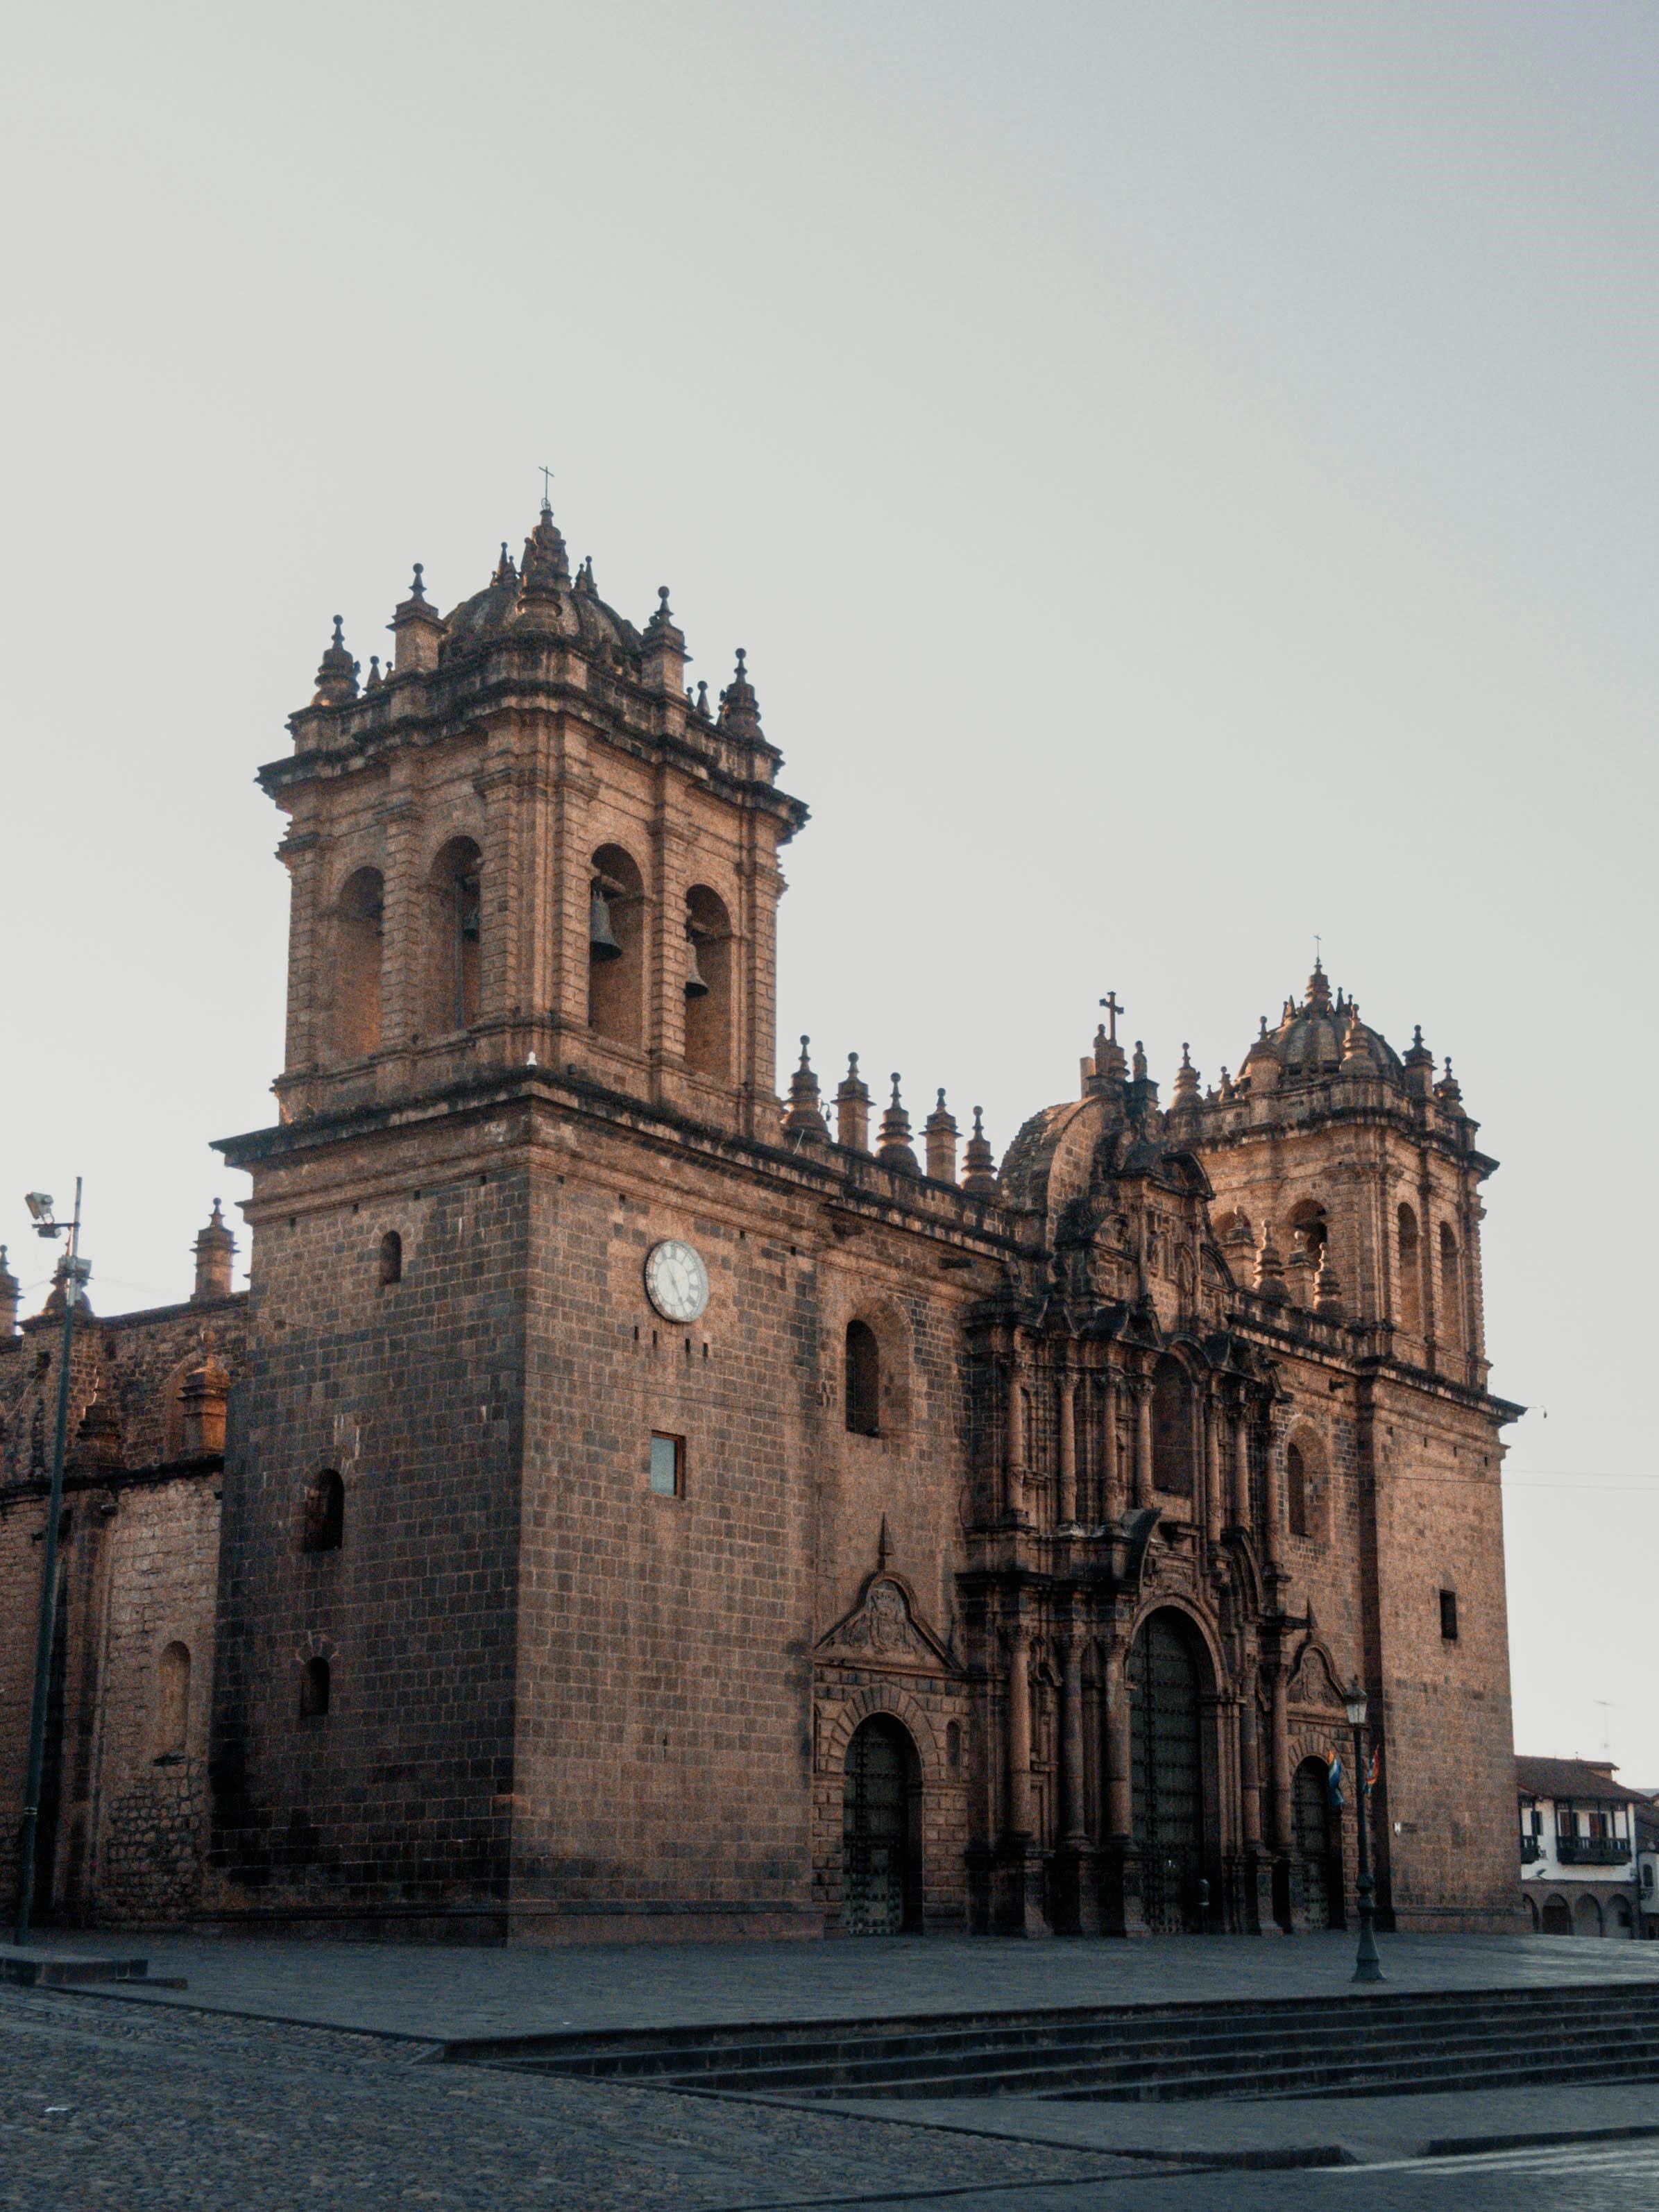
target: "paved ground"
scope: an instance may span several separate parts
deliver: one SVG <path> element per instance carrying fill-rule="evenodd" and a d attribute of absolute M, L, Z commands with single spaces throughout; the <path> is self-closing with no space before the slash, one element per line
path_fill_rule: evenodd
<path fill-rule="evenodd" d="M 1659 2140 L 1527 2150 L 1470 2159 L 1398 2160 L 1322 2172 L 1220 2173 L 1132 2161 L 1081 2148 L 1023 2143 L 839 2113 L 807 2113 L 651 2091 L 426 2064 L 408 2042 L 131 2003 L 0 1989 L 0 2208 L 8 2212 L 1648 2212 L 1659 2200 Z"/>
<path fill-rule="evenodd" d="M 0 1990 L 0 2212 L 387 2212 L 407 2205 L 441 2212 L 792 2212 L 939 2207 L 939 2212 L 1650 2212 L 1659 2203 L 1659 2085 L 1380 2099 L 1134 2106 L 1071 2105 L 1017 2099 L 799 2107 L 430 2063 L 434 2044 L 450 2035 L 686 2022 L 1347 1990 L 1351 1954 L 1346 1938 L 1281 1942 L 1192 1939 L 1135 1946 L 938 1942 L 589 1948 L 543 1951 L 172 1940 L 146 1944 L 157 1970 L 189 1975 L 187 1992 Z M 1391 1987 L 1532 1986 L 1659 1977 L 1659 1947 L 1529 1938 L 1388 1938 L 1382 1946 Z M 1361 2160 L 1322 2170 L 1218 2172 L 1192 2161 L 1291 2155 Z M 1473 2157 L 1425 2155 L 1436 2144 L 1528 2142 Z"/>
<path fill-rule="evenodd" d="M 438 2039 L 480 2035 L 738 2021 L 864 2018 L 961 2010 L 1347 1993 L 1352 1969 L 1353 1937 L 1322 1934 L 1291 1939 L 1173 1937 L 1133 1943 L 954 1939 L 491 1948 L 163 1937 L 119 1945 L 148 1952 L 153 1973 L 185 1976 L 186 1993 L 151 1992 L 147 2002 Z M 1542 1936 L 1397 1936 L 1380 1939 L 1391 1988 L 1496 1988 L 1659 1977 L 1659 1945 Z M 93 1939 L 64 1938 L 64 1948 L 94 1948 Z"/>

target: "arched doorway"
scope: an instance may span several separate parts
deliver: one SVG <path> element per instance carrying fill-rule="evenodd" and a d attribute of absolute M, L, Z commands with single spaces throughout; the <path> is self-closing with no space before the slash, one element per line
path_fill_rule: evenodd
<path fill-rule="evenodd" d="M 849 1742 L 845 1763 L 842 1924 L 847 1933 L 866 1935 L 896 1935 L 921 1927 L 921 1765 L 908 1732 L 890 1716 L 873 1716 L 860 1724 Z"/>
<path fill-rule="evenodd" d="M 1310 1929 L 1340 1929 L 1346 1926 L 1340 1815 L 1330 1802 L 1329 1771 L 1323 1760 L 1310 1757 L 1297 1768 L 1293 1782 L 1293 1826 L 1296 1852 L 1300 1866 L 1306 1923 Z"/>
<path fill-rule="evenodd" d="M 1542 1933 L 1553 1936 L 1571 1936 L 1573 1932 L 1571 1910 L 1565 1899 L 1559 1895 L 1553 1895 L 1546 1901 L 1542 1914 Z"/>
<path fill-rule="evenodd" d="M 1574 1932 L 1581 1936 L 1601 1937 L 1604 1931 L 1600 1905 L 1593 1895 L 1586 1893 L 1579 1897 L 1574 1910 Z"/>
<path fill-rule="evenodd" d="M 1200 1654 L 1195 1632 L 1182 1614 L 1167 1609 L 1151 1614 L 1134 1641 L 1129 1658 L 1133 1834 L 1139 1860 L 1142 1906 L 1147 1926 L 1158 1932 L 1177 1932 L 1199 1927 L 1200 1881 L 1204 1873 L 1205 1835 L 1200 1716 Z"/>

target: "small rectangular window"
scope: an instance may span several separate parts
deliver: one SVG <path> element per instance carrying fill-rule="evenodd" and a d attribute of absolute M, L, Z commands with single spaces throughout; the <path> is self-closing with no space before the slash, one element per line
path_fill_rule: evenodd
<path fill-rule="evenodd" d="M 1458 1638 L 1457 1597 L 1455 1590 L 1442 1589 L 1439 1594 L 1440 1623 L 1443 1639 L 1455 1642 Z"/>
<path fill-rule="evenodd" d="M 649 1477 L 649 1487 L 653 1493 L 666 1496 L 681 1496 L 684 1493 L 685 1442 L 683 1437 L 654 1432 L 651 1437 Z"/>

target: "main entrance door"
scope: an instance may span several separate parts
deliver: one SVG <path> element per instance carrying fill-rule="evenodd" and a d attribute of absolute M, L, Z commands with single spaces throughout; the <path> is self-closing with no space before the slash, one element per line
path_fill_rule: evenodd
<path fill-rule="evenodd" d="M 1204 1815 L 1200 1741 L 1199 1659 L 1193 1632 L 1179 1613 L 1163 1612 L 1151 1615 L 1133 1645 L 1127 1667 L 1131 1700 L 1131 1764 L 1133 1832 L 1140 1863 L 1143 1910 L 1148 1927 L 1158 1932 L 1175 1932 L 1199 1926 L 1199 1883 L 1203 1872 Z"/>
<path fill-rule="evenodd" d="M 878 1715 L 864 1722 L 854 1735 L 847 1753 L 844 1789 L 842 1925 L 849 1934 L 896 1935 L 921 1925 L 919 1760 L 906 1729 L 892 1718 Z"/>

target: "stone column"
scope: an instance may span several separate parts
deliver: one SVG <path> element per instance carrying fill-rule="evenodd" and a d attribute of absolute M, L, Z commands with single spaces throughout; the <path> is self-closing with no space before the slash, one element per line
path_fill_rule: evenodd
<path fill-rule="evenodd" d="M 1202 1526 L 1206 1550 L 1215 1543 L 1223 1518 L 1220 1437 L 1224 1415 L 1220 1402 L 1213 1389 L 1206 1393 L 1202 1411 L 1204 1424 L 1204 1459 Z"/>
<path fill-rule="evenodd" d="M 1058 1522 L 1062 1528 L 1076 1527 L 1078 1521 L 1078 1485 L 1075 1408 L 1076 1380 L 1070 1368 L 1062 1364 L 1058 1371 L 1056 1412 L 1058 1438 Z"/>
<path fill-rule="evenodd" d="M 1233 1502 L 1233 1525 L 1246 1530 L 1251 1530 L 1249 1472 L 1249 1400 L 1242 1393 L 1234 1407 Z"/>
<path fill-rule="evenodd" d="M 1012 1354 L 1007 1369 L 1006 1421 L 1006 1433 L 1005 1511 L 1012 1517 L 1024 1518 L 1026 1512 L 1026 1447 L 1027 1363 L 1024 1332 L 1016 1329 L 1012 1335 Z"/>
<path fill-rule="evenodd" d="M 1080 1635 L 1074 1632 L 1066 1648 L 1061 1675 L 1062 1837 L 1066 1844 L 1075 1847 L 1088 1842 L 1085 1825 L 1082 1677 L 1083 1642 Z"/>
<path fill-rule="evenodd" d="M 1133 1479 L 1133 1503 L 1138 1510 L 1151 1503 L 1152 1486 L 1152 1383 L 1149 1377 L 1139 1374 L 1129 1381 L 1134 1403 L 1136 1425 Z"/>
<path fill-rule="evenodd" d="M 1104 1833 L 1100 1843 L 1098 1886 L 1100 1923 L 1103 1933 L 1138 1936 L 1146 1932 L 1140 1897 L 1139 1860 L 1133 1845 L 1133 1815 L 1131 1706 L 1127 1674 L 1127 1647 L 1121 1641 L 1115 1641 L 1103 1650 L 1101 1688 L 1105 1775 Z"/>
<path fill-rule="evenodd" d="M 1119 1446 L 1117 1391 L 1116 1379 L 1109 1364 L 1102 1374 L 1101 1463 L 1100 1467 L 1102 1519 L 1109 1525 L 1115 1525 L 1124 1511 L 1124 1494 Z"/>
<path fill-rule="evenodd" d="M 1271 1738 L 1270 1746 L 1273 1814 L 1273 1847 L 1276 1855 L 1287 1856 L 1291 1849 L 1291 1811 L 1289 1764 L 1288 1696 L 1287 1672 L 1282 1662 L 1274 1664 L 1271 1676 Z"/>
<path fill-rule="evenodd" d="M 1028 1844 L 1032 1835 L 1030 1771 L 1031 1748 L 1030 1662 L 1030 1634 L 1024 1623 L 1016 1622 L 1009 1628 L 1008 1706 L 1006 1719 L 1006 1833 L 1010 1844 Z"/>

